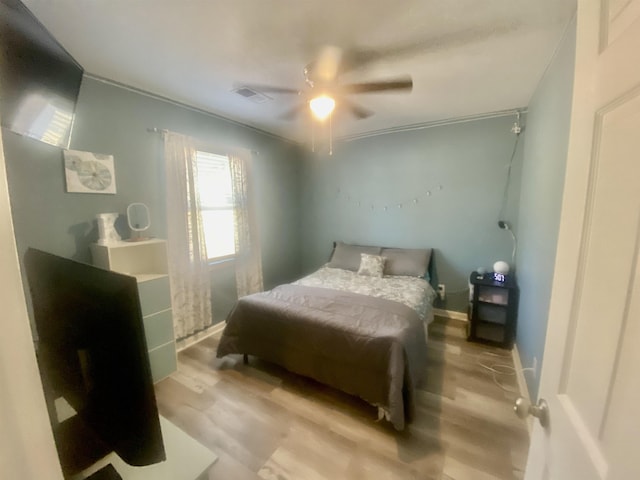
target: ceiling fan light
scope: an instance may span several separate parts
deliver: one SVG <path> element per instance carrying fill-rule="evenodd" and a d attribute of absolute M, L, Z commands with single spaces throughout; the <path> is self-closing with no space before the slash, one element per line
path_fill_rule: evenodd
<path fill-rule="evenodd" d="M 321 95 L 310 100 L 309 104 L 312 112 L 318 119 L 323 120 L 327 118 L 331 114 L 335 107 L 335 100 L 327 95 Z"/>

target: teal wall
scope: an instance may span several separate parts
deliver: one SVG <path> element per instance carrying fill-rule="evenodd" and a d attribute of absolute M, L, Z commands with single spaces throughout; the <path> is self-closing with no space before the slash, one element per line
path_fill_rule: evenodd
<path fill-rule="evenodd" d="M 517 263 L 520 297 L 518 320 L 517 345 L 523 367 L 531 367 L 536 357 L 538 370 L 535 376 L 529 371 L 524 371 L 531 397 L 536 399 L 538 391 L 540 367 L 543 355 L 551 292 L 566 162 L 570 121 L 575 49 L 575 21 L 569 25 L 552 61 L 530 102 L 525 140 L 518 228 L 519 248 Z"/>
<path fill-rule="evenodd" d="M 451 310 L 466 311 L 468 294 L 467 290 L 469 273 L 479 266 L 491 267 L 496 260 L 511 260 L 512 242 L 510 235 L 497 227 L 497 223 L 509 161 L 516 137 L 510 130 L 516 115 L 511 115 L 383 135 L 335 144 L 333 155 L 309 154 L 305 159 L 302 177 L 302 245 L 303 271 L 311 271 L 327 261 L 334 239 L 352 243 L 405 247 L 431 247 L 435 249 L 435 283 L 444 283 L 449 293 L 446 303 L 437 306 Z M 515 227 L 517 223 L 522 138 L 515 158 L 506 217 Z"/>
<path fill-rule="evenodd" d="M 299 240 L 299 148 L 281 140 L 247 127 L 130 90 L 85 77 L 80 91 L 70 148 L 114 155 L 117 187 L 117 195 L 66 193 L 61 149 L 19 136 L 3 129 L 3 137 L 16 239 L 20 257 L 29 246 L 90 263 L 89 244 L 97 239 L 97 228 L 94 221 L 96 213 L 117 212 L 124 214 L 129 203 L 142 202 L 149 206 L 152 220 L 151 235 L 166 238 L 166 228 L 164 196 L 164 173 L 161 136 L 147 131 L 151 127 L 177 131 L 207 142 L 239 146 L 255 151 L 253 162 L 265 285 L 270 287 L 298 276 L 300 269 Z M 232 268 L 213 270 L 215 322 L 223 320 L 235 300 L 235 280 Z M 120 223 L 122 236 L 129 236 L 123 216 Z"/>
<path fill-rule="evenodd" d="M 256 151 L 254 167 L 265 282 L 267 289 L 316 268 L 327 261 L 333 240 L 401 247 L 431 247 L 435 249 L 435 283 L 446 283 L 449 299 L 438 307 L 465 312 L 468 273 L 479 266 L 489 267 L 498 259 L 510 260 L 511 237 L 496 227 L 509 158 L 516 138 L 510 131 L 515 116 L 489 118 L 336 143 L 333 156 L 308 153 L 282 140 L 241 125 L 95 79 L 85 77 L 80 94 L 71 148 L 115 155 L 117 195 L 66 194 L 61 150 L 2 130 L 16 237 L 20 256 L 28 246 L 90 262 L 88 245 L 98 237 L 94 217 L 100 212 L 124 212 L 131 201 L 148 203 L 152 217 L 151 235 L 166 237 L 161 136 L 147 132 L 149 127 L 173 130 L 213 143 L 236 145 Z M 517 232 L 520 244 L 517 267 L 521 291 L 518 345 L 524 366 L 530 366 L 534 358 L 542 359 L 566 153 L 573 66 L 575 26 L 571 27 L 530 104 L 525 133 L 521 137 L 514 163 L 506 218 Z M 233 271 L 229 266 L 212 271 L 215 321 L 221 321 L 236 300 Z M 538 391 L 535 379 L 528 378 L 531 393 Z"/>

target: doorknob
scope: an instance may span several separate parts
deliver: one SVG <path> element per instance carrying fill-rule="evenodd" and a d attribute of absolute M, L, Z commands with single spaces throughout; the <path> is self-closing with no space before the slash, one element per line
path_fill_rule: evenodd
<path fill-rule="evenodd" d="M 539 400 L 537 405 L 532 405 L 527 399 L 520 397 L 515 401 L 514 410 L 518 418 L 525 419 L 529 414 L 539 419 L 540 423 L 543 427 L 547 427 L 549 424 L 549 411 L 547 402 L 543 399 Z"/>

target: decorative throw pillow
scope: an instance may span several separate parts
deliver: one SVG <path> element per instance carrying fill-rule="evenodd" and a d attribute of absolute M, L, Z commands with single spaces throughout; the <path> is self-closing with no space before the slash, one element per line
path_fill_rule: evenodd
<path fill-rule="evenodd" d="M 377 255 L 373 255 L 362 253 L 361 258 L 358 274 L 363 275 L 377 277 L 382 277 L 383 275 L 385 259 L 384 257 Z"/>
<path fill-rule="evenodd" d="M 346 270 L 357 271 L 361 261 L 361 254 L 364 253 L 372 255 L 379 255 L 381 251 L 381 247 L 352 245 L 341 242 L 337 242 L 328 266 L 332 268 L 338 268 Z"/>

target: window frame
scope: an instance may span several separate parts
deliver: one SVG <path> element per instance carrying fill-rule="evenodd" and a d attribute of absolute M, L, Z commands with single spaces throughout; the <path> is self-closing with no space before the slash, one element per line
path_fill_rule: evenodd
<path fill-rule="evenodd" d="M 230 169 L 230 159 L 228 154 L 204 147 L 196 147 L 196 163 L 199 175 L 201 160 L 198 158 L 200 153 L 227 158 L 226 159 L 229 164 L 229 179 L 232 195 L 232 200 L 230 206 L 205 206 L 202 204 L 199 179 L 196 186 L 198 189 L 198 196 L 200 199 L 200 222 L 203 226 L 203 234 L 206 242 L 206 230 L 204 227 L 204 221 L 202 213 L 208 211 L 231 211 L 234 231 L 234 253 L 212 257 L 207 253 L 207 262 L 210 267 L 222 266 L 236 260 L 237 254 L 235 243 L 235 203 L 233 199 L 233 187 Z"/>

